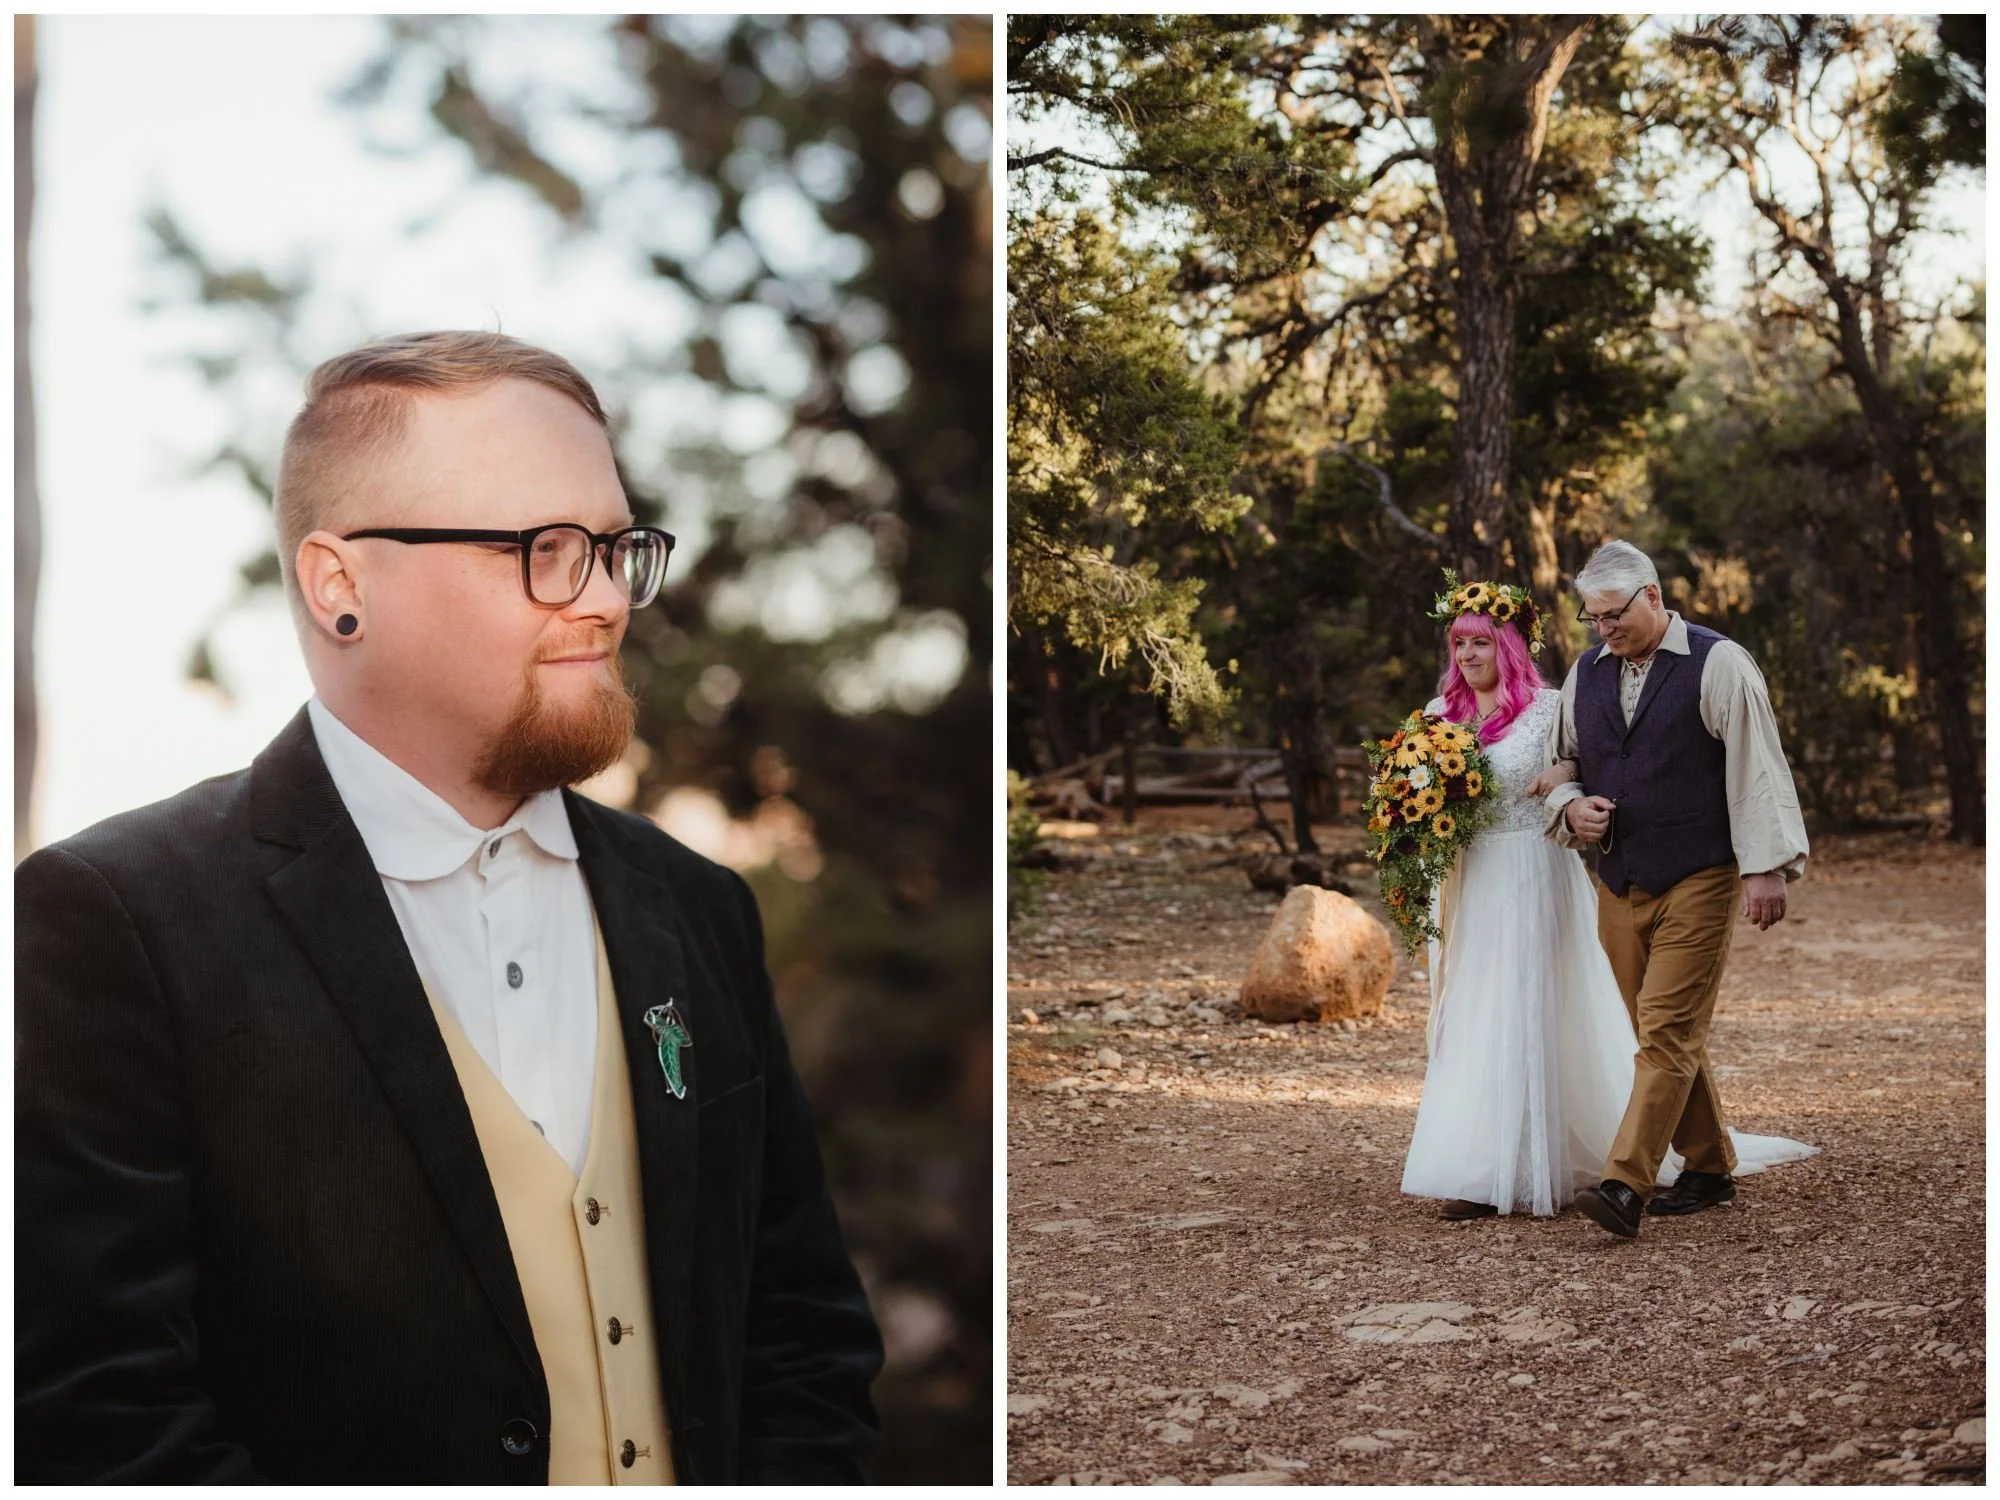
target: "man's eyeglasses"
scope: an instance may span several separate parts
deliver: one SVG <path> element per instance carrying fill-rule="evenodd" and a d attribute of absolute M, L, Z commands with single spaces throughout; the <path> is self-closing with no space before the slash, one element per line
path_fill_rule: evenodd
<path fill-rule="evenodd" d="M 1631 604 L 1648 585 L 1642 585 L 1617 609 L 1593 616 L 1587 609 L 1580 610 L 1575 617 L 1579 623 L 1593 626 L 1599 630 L 1615 627 L 1626 610 Z"/>
<path fill-rule="evenodd" d="M 655 599 L 676 539 L 671 534 L 653 527 L 633 526 L 598 535 L 577 523 L 554 523 L 519 531 L 427 528 L 369 528 L 345 534 L 344 540 L 378 538 L 404 543 L 470 543 L 514 546 L 520 549 L 523 587 L 531 602 L 547 608 L 563 608 L 574 602 L 586 588 L 597 556 L 602 551 L 609 574 L 626 595 L 632 608 L 642 608 Z"/>

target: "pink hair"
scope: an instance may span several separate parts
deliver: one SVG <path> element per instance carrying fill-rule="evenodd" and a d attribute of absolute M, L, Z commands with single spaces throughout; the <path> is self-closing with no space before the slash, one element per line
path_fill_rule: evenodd
<path fill-rule="evenodd" d="M 1462 676 L 1450 643 L 1461 636 L 1477 633 L 1489 634 L 1495 643 L 1498 674 L 1496 710 L 1478 730 L 1482 743 L 1495 743 L 1504 737 L 1514 720 L 1532 704 L 1537 690 L 1546 685 L 1517 626 L 1512 622 L 1497 622 L 1487 615 L 1468 613 L 1455 616 L 1447 633 L 1445 669 L 1439 683 L 1439 692 L 1444 700 L 1446 717 L 1457 723 L 1470 723 L 1478 713 L 1474 691 Z"/>

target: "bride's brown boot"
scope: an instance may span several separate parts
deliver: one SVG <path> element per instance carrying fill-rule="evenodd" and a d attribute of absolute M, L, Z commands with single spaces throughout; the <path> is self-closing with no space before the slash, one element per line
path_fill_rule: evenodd
<path fill-rule="evenodd" d="M 1443 1200 L 1438 1216 L 1445 1221 L 1463 1221 L 1498 1215 L 1496 1206 L 1462 1199 Z"/>

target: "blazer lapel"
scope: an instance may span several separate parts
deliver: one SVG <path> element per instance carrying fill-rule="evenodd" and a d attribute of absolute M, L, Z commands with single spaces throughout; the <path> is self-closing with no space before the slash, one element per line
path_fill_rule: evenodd
<path fill-rule="evenodd" d="M 1658 697 L 1666 680 L 1672 675 L 1682 657 L 1675 653 L 1656 649 L 1626 734 L 1634 730 L 1650 706 Z"/>
<path fill-rule="evenodd" d="M 257 837 L 302 851 L 267 880 L 265 888 L 353 1032 L 406 1135 L 430 1177 L 444 1212 L 501 1322 L 537 1381 L 544 1377 L 498 1204 L 463 1093 L 394 914 L 362 838 L 338 796 L 303 710 L 251 766 L 251 793 Z"/>
<path fill-rule="evenodd" d="M 698 1160 L 703 1036 L 720 1033 L 716 996 L 691 988 L 675 899 L 666 884 L 628 861 L 615 845 L 604 813 L 571 791 L 564 796 L 611 969 L 630 1079 L 645 1201 L 649 1267 L 659 1338 L 663 1387 L 669 1411 L 686 1408 L 687 1337 L 698 1214 Z M 672 1000 L 686 1025 L 690 1043 L 679 1053 L 686 1092 L 678 1099 L 667 1088 L 656 1040 L 645 1019 L 648 1010 Z"/>

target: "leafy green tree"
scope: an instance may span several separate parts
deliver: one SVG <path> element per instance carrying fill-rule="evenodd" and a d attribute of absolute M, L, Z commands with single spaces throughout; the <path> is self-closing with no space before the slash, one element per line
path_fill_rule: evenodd
<path fill-rule="evenodd" d="M 1913 307 L 1902 285 L 1940 163 L 1939 152 L 1913 149 L 1906 127 L 1884 140 L 1885 120 L 1895 125 L 1908 99 L 1897 93 L 1897 63 L 1922 47 L 1922 30 L 1908 19 L 1856 21 L 1814 17 L 1735 17 L 1710 21 L 1676 38 L 1662 60 L 1672 66 L 1672 110 L 1693 146 L 1722 160 L 1742 180 L 1765 227 L 1769 274 L 1761 279 L 1767 308 L 1811 327 L 1839 355 L 1834 371 L 1851 387 L 1865 420 L 1871 447 L 1901 514 L 1925 703 L 1939 726 L 1954 838 L 1976 843 L 1984 840 L 1983 737 L 1974 712 L 1977 606 L 1952 575 L 1949 516 L 1967 511 L 1965 497 L 1944 493 L 1945 474 L 1930 457 L 1936 407 L 1910 346 L 1944 310 Z M 1803 188 L 1784 179 L 1781 163 L 1796 164 Z"/>
<path fill-rule="evenodd" d="M 1696 288 L 1706 249 L 1653 202 L 1665 166 L 1625 107 L 1635 64 L 1621 27 L 1474 21 L 1033 18 L 1009 23 L 1019 82 L 1011 102 L 1029 131 L 1015 163 L 1050 180 L 1022 195 L 1046 213 L 1108 205 L 1125 265 L 1172 256 L 1184 355 L 1203 388 L 1233 400 L 1242 448 L 1228 483 L 1246 505 L 1233 524 L 1202 526 L 1164 517 L 1143 541 L 1161 576 L 1203 581 L 1197 630 L 1240 668 L 1233 730 L 1277 745 L 1292 792 L 1294 837 L 1310 851 L 1312 821 L 1337 809 L 1330 747 L 1356 723 L 1398 716 L 1436 675 L 1435 633 L 1416 608 L 1454 555 L 1530 582 L 1548 596 L 1638 490 L 1646 421 L 1674 380 L 1652 323 L 1657 307 Z M 1508 330 L 1495 334 L 1486 283 L 1467 271 L 1464 244 L 1487 271 L 1503 262 Z M 1496 219 L 1503 190 L 1533 207 L 1530 228 Z M 1510 478 L 1497 491 L 1483 479 L 1497 451 Z M 1494 370 L 1500 348 L 1501 394 L 1470 388 Z M 1095 702 L 1093 689 L 1067 689 L 1079 713 Z M 1488 416 L 1507 414 L 1496 450 Z"/>

